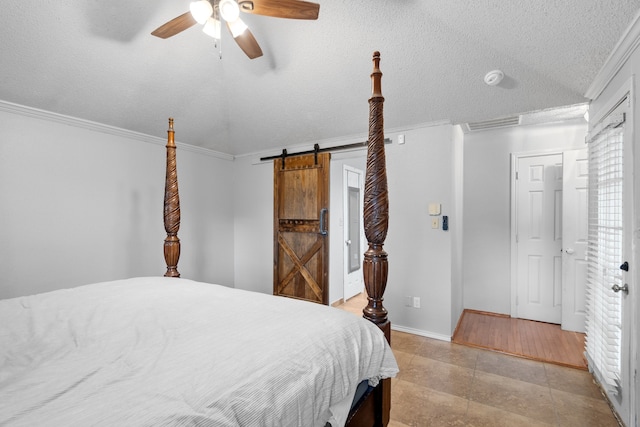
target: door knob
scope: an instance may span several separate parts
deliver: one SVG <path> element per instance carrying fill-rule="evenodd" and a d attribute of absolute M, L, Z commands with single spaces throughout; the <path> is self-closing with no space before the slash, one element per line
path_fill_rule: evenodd
<path fill-rule="evenodd" d="M 570 254 L 570 255 L 575 253 L 574 249 L 572 248 L 568 248 L 564 251 L 568 254 Z"/>
<path fill-rule="evenodd" d="M 616 293 L 622 291 L 628 294 L 629 290 L 628 288 L 628 284 L 625 283 L 621 288 L 618 284 L 614 284 L 611 289 Z"/>
<path fill-rule="evenodd" d="M 351 245 L 351 240 L 347 240 L 344 242 L 348 245 Z"/>

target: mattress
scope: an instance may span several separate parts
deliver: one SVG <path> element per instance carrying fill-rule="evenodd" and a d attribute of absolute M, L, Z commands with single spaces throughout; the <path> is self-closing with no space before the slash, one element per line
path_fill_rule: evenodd
<path fill-rule="evenodd" d="M 167 278 L 136 278 L 121 281 L 105 282 L 31 296 L 0 301 L 0 424 L 20 426 L 47 425 L 82 426 L 255 426 L 266 427 L 343 425 L 357 386 L 364 379 L 374 386 L 380 379 L 395 376 L 399 368 L 380 329 L 358 316 L 331 307 L 183 279 Z"/>

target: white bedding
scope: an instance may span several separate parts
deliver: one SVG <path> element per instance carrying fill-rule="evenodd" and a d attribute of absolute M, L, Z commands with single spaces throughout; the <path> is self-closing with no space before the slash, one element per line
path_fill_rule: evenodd
<path fill-rule="evenodd" d="M 321 305 L 175 278 L 139 278 L 88 285 L 71 289 L 0 301 L 0 425 L 33 426 L 174 426 L 178 425 L 283 427 L 288 426 L 323 427 L 327 421 L 342 426 L 357 384 L 366 378 L 375 384 L 378 379 L 396 376 L 397 364 L 383 334 L 376 326 L 356 315 Z"/>

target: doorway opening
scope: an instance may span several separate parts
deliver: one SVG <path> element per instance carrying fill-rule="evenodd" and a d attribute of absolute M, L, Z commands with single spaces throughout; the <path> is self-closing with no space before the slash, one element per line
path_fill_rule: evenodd
<path fill-rule="evenodd" d="M 583 333 L 585 329 L 586 299 L 586 252 L 588 207 L 587 203 L 588 165 L 586 149 L 556 152 L 512 154 L 511 200 L 511 317 L 562 325 L 562 329 Z"/>

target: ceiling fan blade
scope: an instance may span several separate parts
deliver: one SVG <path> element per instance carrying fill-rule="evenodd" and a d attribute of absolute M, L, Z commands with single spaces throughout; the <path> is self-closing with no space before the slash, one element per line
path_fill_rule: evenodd
<path fill-rule="evenodd" d="M 250 59 L 254 59 L 264 55 L 258 43 L 253 35 L 249 29 L 245 27 L 244 31 L 240 35 L 234 36 L 234 40 Z M 227 27 L 233 36 L 234 32 L 232 28 L 233 23 L 231 24 L 227 21 Z M 236 22 L 241 21 L 239 18 Z"/>
<path fill-rule="evenodd" d="M 196 20 L 192 16 L 191 12 L 187 12 L 171 20 L 159 27 L 150 34 L 165 39 L 173 36 L 187 29 L 196 24 Z"/>
<path fill-rule="evenodd" d="M 281 18 L 314 20 L 318 19 L 320 4 L 299 0 L 239 0 L 238 3 L 243 12 Z"/>

